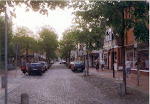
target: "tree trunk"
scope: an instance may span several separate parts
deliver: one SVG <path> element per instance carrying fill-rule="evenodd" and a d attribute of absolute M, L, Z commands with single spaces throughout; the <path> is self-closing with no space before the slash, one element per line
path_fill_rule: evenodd
<path fill-rule="evenodd" d="M 89 52 L 87 50 L 87 75 L 89 75 Z"/>
<path fill-rule="evenodd" d="M 125 93 L 127 93 L 126 86 L 126 76 L 125 63 L 125 53 L 124 40 L 124 34 L 125 26 L 124 13 L 124 9 L 122 9 L 122 28 L 121 33 L 122 47 L 122 55 L 123 69 L 123 81 L 125 85 Z"/>

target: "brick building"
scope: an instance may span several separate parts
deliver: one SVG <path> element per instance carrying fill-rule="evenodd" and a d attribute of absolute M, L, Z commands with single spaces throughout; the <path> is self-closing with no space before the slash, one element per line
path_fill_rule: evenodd
<path fill-rule="evenodd" d="M 133 28 L 132 27 L 129 31 L 125 31 L 125 39 L 124 43 L 125 49 L 125 61 L 129 60 L 132 61 L 133 65 L 132 66 L 132 71 L 135 71 L 136 69 L 136 63 L 137 57 L 140 57 L 141 63 L 141 68 L 140 72 L 146 74 L 150 73 L 149 72 L 149 44 L 147 43 L 143 43 L 139 40 L 135 40 L 133 32 Z M 121 45 L 116 41 L 119 41 L 119 37 L 118 40 L 113 35 L 113 31 L 112 27 L 106 27 L 106 33 L 104 39 L 104 44 L 103 49 L 104 47 L 103 53 L 103 57 L 105 64 L 105 68 L 112 69 L 113 65 L 113 50 L 114 52 L 114 69 L 117 70 L 122 69 L 122 50 Z M 131 15 L 128 13 L 126 12 L 134 8 L 128 8 L 124 13 L 125 18 L 131 18 Z M 113 39 L 114 38 L 116 39 Z"/>

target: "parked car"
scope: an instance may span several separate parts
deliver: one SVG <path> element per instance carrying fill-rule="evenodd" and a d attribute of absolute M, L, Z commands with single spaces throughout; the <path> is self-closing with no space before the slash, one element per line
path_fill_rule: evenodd
<path fill-rule="evenodd" d="M 42 66 L 44 67 L 44 72 L 48 70 L 48 66 L 46 62 L 42 61 L 37 62 L 43 65 Z"/>
<path fill-rule="evenodd" d="M 32 73 L 39 73 L 41 76 L 44 71 L 44 66 L 43 68 L 42 64 L 38 63 L 31 63 L 27 71 L 30 76 Z"/>
<path fill-rule="evenodd" d="M 61 60 L 60 63 L 61 64 L 66 64 L 66 61 L 65 60 Z"/>
<path fill-rule="evenodd" d="M 54 61 L 52 60 L 49 62 L 52 64 L 54 64 Z"/>
<path fill-rule="evenodd" d="M 85 68 L 85 66 L 83 62 L 74 62 L 73 64 L 72 62 L 71 69 L 73 72 L 78 71 L 84 72 L 83 71 Z"/>
<path fill-rule="evenodd" d="M 66 64 L 66 61 L 64 60 L 62 60 L 62 64 Z"/>

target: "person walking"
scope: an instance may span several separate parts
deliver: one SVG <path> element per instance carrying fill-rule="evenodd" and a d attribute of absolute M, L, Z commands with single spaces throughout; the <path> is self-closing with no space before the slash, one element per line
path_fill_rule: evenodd
<path fill-rule="evenodd" d="M 103 72 L 104 68 L 104 60 L 102 59 L 100 63 L 101 65 L 101 69 Z"/>
<path fill-rule="evenodd" d="M 96 59 L 95 62 L 97 72 L 98 70 L 99 72 L 99 59 Z"/>
<path fill-rule="evenodd" d="M 130 72 L 131 73 L 132 61 L 126 61 L 125 65 L 126 67 L 126 73 L 128 79 L 129 77 Z"/>
<path fill-rule="evenodd" d="M 28 72 L 29 67 L 31 63 L 30 61 L 26 63 L 26 72 Z"/>

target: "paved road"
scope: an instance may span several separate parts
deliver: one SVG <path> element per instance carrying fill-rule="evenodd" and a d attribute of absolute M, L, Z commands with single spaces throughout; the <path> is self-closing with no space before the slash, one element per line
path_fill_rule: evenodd
<path fill-rule="evenodd" d="M 110 99 L 107 94 L 102 91 L 97 87 L 93 86 L 93 84 L 91 84 L 83 78 L 83 73 L 74 73 L 68 69 L 63 65 L 61 65 L 58 63 L 56 63 L 46 72 L 41 76 L 37 75 L 33 75 L 29 76 L 28 74 L 22 76 L 22 77 L 14 79 L 9 79 L 9 83 L 17 84 L 21 84 L 17 88 L 11 91 L 8 95 L 8 104 L 20 104 L 21 100 L 21 94 L 24 93 L 28 93 L 29 95 L 29 100 L 30 104 L 133 104 L 132 100 L 130 101 L 125 101 L 126 99 L 119 98 L 117 99 L 112 98 Z M 4 102 L 4 97 L 2 97 L 0 101 L 0 104 L 3 104 Z M 138 102 L 141 104 L 141 102 L 137 101 L 135 101 L 135 104 Z M 146 101 L 147 103 L 148 104 L 148 101 Z"/>

